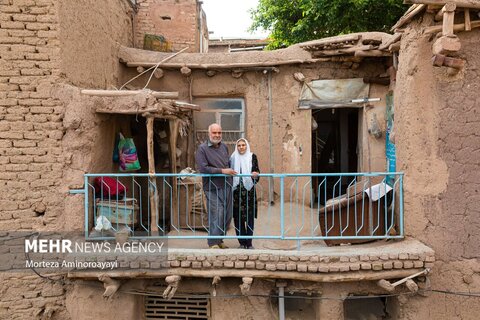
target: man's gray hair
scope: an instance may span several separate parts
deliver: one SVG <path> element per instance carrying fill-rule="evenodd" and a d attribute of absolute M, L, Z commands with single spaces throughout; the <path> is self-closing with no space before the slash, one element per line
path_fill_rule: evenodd
<path fill-rule="evenodd" d="M 220 125 L 216 123 L 211 123 L 213 124 L 209 125 L 208 129 L 208 133 L 211 133 L 211 129 L 214 127 L 212 126 L 216 126 L 220 127 L 221 130 L 221 126 Z"/>

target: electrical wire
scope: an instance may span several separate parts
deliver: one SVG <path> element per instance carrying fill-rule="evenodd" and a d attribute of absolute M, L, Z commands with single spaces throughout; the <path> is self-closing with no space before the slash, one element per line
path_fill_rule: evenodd
<path fill-rule="evenodd" d="M 480 292 L 476 293 L 477 292 L 460 292 L 441 290 L 433 289 L 423 290 L 423 289 L 416 292 L 404 292 L 387 294 L 365 295 L 352 295 L 344 297 L 331 297 L 312 294 L 311 296 L 289 295 L 284 295 L 283 298 L 288 299 L 320 300 L 335 300 L 339 301 L 368 299 L 377 298 L 385 298 L 403 296 L 412 296 L 421 293 L 439 293 L 462 296 L 473 297 L 480 297 Z M 212 294 L 191 294 L 179 293 L 176 295 L 186 298 L 207 298 L 212 299 L 216 298 L 227 299 L 243 298 L 247 297 L 268 298 L 279 298 L 280 296 L 276 294 L 250 294 L 246 295 L 238 294 L 231 294 L 217 295 L 213 296 Z M 135 290 L 125 290 L 119 289 L 117 292 L 134 295 L 158 297 L 163 297 L 163 293 L 157 291 Z M 99 284 L 94 284 L 82 283 L 81 286 L 94 287 L 100 289 L 104 288 Z M 159 287 L 159 290 L 163 290 L 163 287 Z"/>
<path fill-rule="evenodd" d="M 342 298 L 340 297 L 310 296 L 291 296 L 285 295 L 284 299 L 295 299 L 318 300 L 338 300 L 361 299 L 382 298 L 399 296 L 404 295 L 415 295 L 416 292 L 407 292 L 405 293 L 377 295 L 354 295 Z M 480 298 L 480 292 L 469 292 L 453 291 L 437 289 L 430 289 L 426 290 L 420 290 L 417 292 L 425 293 L 438 293 L 466 297 L 475 297 Z M 65 274 L 61 275 L 56 279 L 49 276 L 45 276 L 39 273 L 31 263 L 29 268 L 40 278 L 54 282 L 59 282 L 65 286 L 65 282 L 64 278 Z M 239 294 L 223 295 L 186 295 L 182 294 L 182 297 L 196 297 L 219 298 L 243 298 L 247 296 Z M 159 293 L 150 291 L 129 291 L 119 290 L 119 292 L 135 295 L 152 296 L 163 296 Z M 251 294 L 247 297 L 272 298 L 279 298 L 279 295 L 269 294 Z M 38 236 L 39 232 L 29 234 L 12 238 L 8 238 L 8 240 L 12 240 L 34 236 Z M 25 252 L 25 257 L 27 261 L 31 261 L 30 257 L 28 252 Z M 93 285 L 94 287 L 101 288 L 99 285 Z M 82 285 L 87 286 L 87 283 Z"/>

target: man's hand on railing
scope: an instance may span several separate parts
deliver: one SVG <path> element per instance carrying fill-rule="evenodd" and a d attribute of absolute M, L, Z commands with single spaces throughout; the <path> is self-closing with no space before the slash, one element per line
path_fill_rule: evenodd
<path fill-rule="evenodd" d="M 236 171 L 230 168 L 226 168 L 222 169 L 222 174 L 232 175 L 236 175 L 237 173 Z"/>
<path fill-rule="evenodd" d="M 258 177 L 259 173 L 260 172 L 257 172 L 253 171 L 252 174 L 252 178 L 256 179 Z"/>

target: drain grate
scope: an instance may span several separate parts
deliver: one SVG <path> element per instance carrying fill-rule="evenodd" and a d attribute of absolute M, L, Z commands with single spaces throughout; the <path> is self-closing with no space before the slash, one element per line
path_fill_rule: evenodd
<path fill-rule="evenodd" d="M 208 293 L 204 295 L 183 295 L 175 295 L 171 300 L 166 300 L 159 296 L 146 296 L 145 304 L 146 318 L 147 320 L 151 319 L 188 320 L 209 319 L 210 311 L 210 303 L 208 297 Z"/>

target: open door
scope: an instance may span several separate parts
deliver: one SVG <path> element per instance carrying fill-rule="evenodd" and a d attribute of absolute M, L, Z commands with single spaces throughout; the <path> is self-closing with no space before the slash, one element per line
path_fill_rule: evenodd
<path fill-rule="evenodd" d="M 317 128 L 312 131 L 312 173 L 334 173 L 357 172 L 358 168 L 358 154 L 357 150 L 358 136 L 358 114 L 361 109 L 355 108 L 343 108 L 335 109 L 326 109 L 312 110 L 312 115 L 317 124 Z M 331 195 L 333 191 L 333 186 L 338 179 L 338 177 L 327 179 L 326 188 L 327 195 Z M 341 191 L 344 192 L 352 179 L 343 179 L 341 185 Z M 314 180 L 314 191 L 317 198 L 318 192 L 319 178 Z"/>

